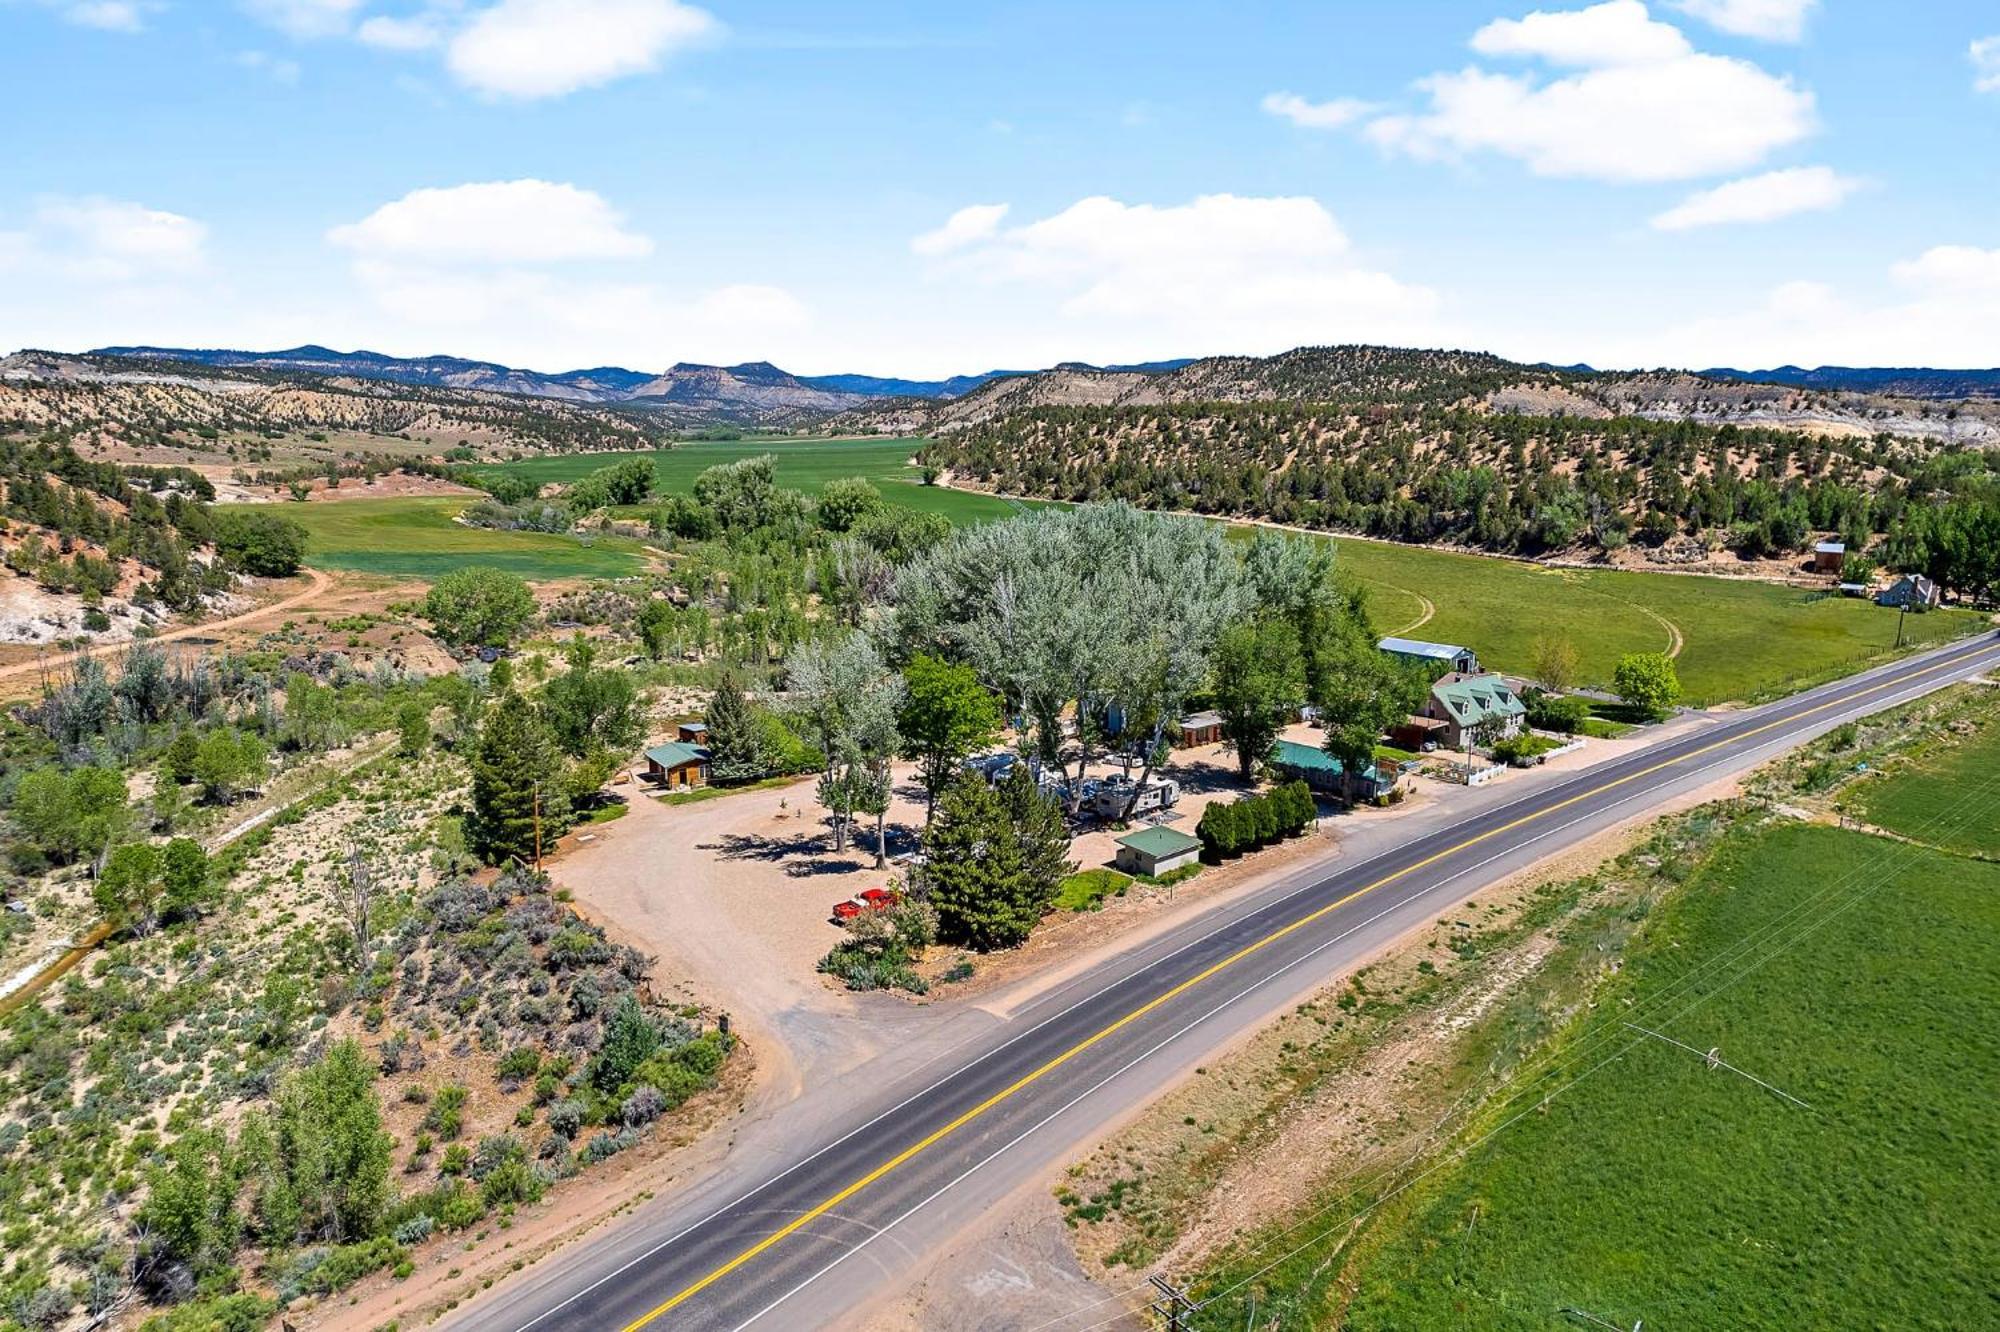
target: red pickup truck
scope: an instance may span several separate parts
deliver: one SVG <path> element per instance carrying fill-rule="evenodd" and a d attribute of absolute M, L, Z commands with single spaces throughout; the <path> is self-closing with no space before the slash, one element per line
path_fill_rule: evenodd
<path fill-rule="evenodd" d="M 894 906 L 902 899 L 900 893 L 885 888 L 872 888 L 858 893 L 856 899 L 836 903 L 832 909 L 832 919 L 837 923 L 844 923 L 857 917 L 867 910 L 884 910 Z"/>

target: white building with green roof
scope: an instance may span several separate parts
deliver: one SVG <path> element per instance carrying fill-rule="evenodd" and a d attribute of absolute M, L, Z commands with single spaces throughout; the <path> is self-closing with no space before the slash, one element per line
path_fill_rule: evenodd
<path fill-rule="evenodd" d="M 1198 838 L 1169 827 L 1155 825 L 1117 838 L 1116 865 L 1129 874 L 1157 877 L 1197 861 L 1202 846 Z"/>
<path fill-rule="evenodd" d="M 1526 706 L 1503 678 L 1495 673 L 1465 674 L 1453 672 L 1433 683 L 1421 714 L 1445 724 L 1444 743 L 1451 749 L 1465 749 L 1470 737 L 1477 743 L 1489 743 L 1520 734 L 1525 722 Z"/>

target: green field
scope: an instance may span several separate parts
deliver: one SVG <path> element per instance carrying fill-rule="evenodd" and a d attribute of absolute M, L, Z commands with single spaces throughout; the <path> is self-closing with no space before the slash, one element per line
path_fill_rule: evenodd
<path fill-rule="evenodd" d="M 1967 793 L 1981 789 L 2000 772 L 2000 719 L 1988 718 L 1976 734 L 1918 762 L 1910 768 L 1893 767 L 1885 777 L 1874 779 L 1862 788 L 1858 804 L 1869 823 L 1963 854 L 2000 859 L 2000 816 L 1988 811 L 1986 818 L 1964 818 Z"/>
<path fill-rule="evenodd" d="M 452 520 L 470 501 L 454 498 L 402 498 L 285 505 L 281 514 L 305 526 L 309 535 L 307 563 L 314 567 L 429 580 L 462 565 L 477 564 L 508 570 L 530 580 L 621 576 L 637 572 L 644 566 L 637 542 L 621 538 L 581 539 L 566 535 L 501 531 L 463 526 Z"/>
<path fill-rule="evenodd" d="M 690 493 L 695 476 L 708 467 L 768 454 L 776 460 L 776 475 L 780 485 L 812 494 L 835 478 L 861 476 L 876 484 L 890 502 L 901 507 L 941 514 L 956 525 L 1001 519 L 1032 506 L 1033 502 L 922 485 L 920 473 L 910 461 L 923 439 L 834 439 L 690 441 L 668 449 L 622 454 L 574 454 L 541 456 L 472 471 L 518 475 L 542 484 L 571 482 L 628 457 L 652 458 L 661 492 L 680 494 Z"/>
<path fill-rule="evenodd" d="M 1699 705 L 1777 695 L 1848 672 L 1893 653 L 1898 615 L 1866 601 L 1816 594 L 1763 582 L 1672 574 L 1562 568 L 1355 539 L 1339 541 L 1339 562 L 1369 593 L 1371 616 L 1382 631 L 1471 646 L 1489 668 L 1525 672 L 1531 668 L 1533 644 L 1543 634 L 1565 635 L 1577 646 L 1586 683 L 1607 684 L 1619 657 L 1631 651 L 1668 651 L 1676 629 L 1683 642 L 1676 664 L 1688 702 Z M 1937 643 L 1973 630 L 1981 621 L 1958 612 L 1908 617 L 1904 631 L 1912 644 Z M 1419 626 L 1421 598 L 1429 600 L 1436 612 Z"/>

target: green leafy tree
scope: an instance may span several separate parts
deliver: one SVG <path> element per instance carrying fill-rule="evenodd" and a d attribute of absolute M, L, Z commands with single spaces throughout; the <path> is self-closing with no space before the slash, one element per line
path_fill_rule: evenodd
<path fill-rule="evenodd" d="M 216 893 L 209 857 L 199 844 L 190 838 L 178 837 L 168 842 L 161 856 L 161 872 L 163 884 L 162 909 L 169 916 L 182 917 L 192 915 L 214 901 Z"/>
<path fill-rule="evenodd" d="M 169 1269 L 177 1266 L 198 1280 L 226 1268 L 236 1249 L 242 1228 L 235 1204 L 241 1177 L 236 1158 L 221 1131 L 194 1127 L 180 1134 L 166 1151 L 163 1160 L 146 1170 L 147 1194 L 133 1218 L 139 1241 L 135 1255 L 136 1274 L 143 1288 L 171 1288 L 175 1281 Z"/>
<path fill-rule="evenodd" d="M 31 843 L 60 865 L 97 857 L 124 834 L 132 822 L 124 776 L 108 768 L 85 767 L 67 771 L 54 766 L 31 770 L 17 783 L 12 806 L 13 820 Z"/>
<path fill-rule="evenodd" d="M 968 757 L 994 743 L 1003 721 L 997 699 L 980 681 L 974 668 L 919 653 L 903 670 L 905 697 L 897 720 L 905 757 L 916 761 L 927 798 L 926 823 L 934 816 L 937 798 Z"/>
<path fill-rule="evenodd" d="M 826 761 L 818 793 L 833 815 L 836 851 L 844 850 L 858 799 L 872 777 L 862 770 L 897 752 L 895 717 L 901 702 L 902 681 L 888 670 L 868 637 L 855 633 L 833 644 L 809 643 L 798 646 L 786 660 L 786 673 L 800 713 L 814 733 Z"/>
<path fill-rule="evenodd" d="M 657 661 L 665 658 L 673 641 L 678 612 L 670 602 L 659 598 L 650 598 L 642 604 L 636 616 L 636 628 L 648 656 Z"/>
<path fill-rule="evenodd" d="M 880 491 L 863 477 L 844 477 L 831 479 L 823 486 L 817 502 L 816 512 L 820 526 L 831 533 L 846 533 L 867 517 L 886 507 Z"/>
<path fill-rule="evenodd" d="M 261 738 L 251 733 L 227 728 L 211 732 L 199 743 L 194 768 L 196 780 L 202 786 L 204 798 L 214 803 L 229 804 L 247 790 L 254 789 L 267 773 L 268 750 Z"/>
<path fill-rule="evenodd" d="M 485 719 L 472 759 L 471 809 L 464 825 L 468 848 L 488 864 L 499 864 L 513 857 L 532 864 L 566 825 L 568 814 L 567 790 L 563 786 L 560 750 L 546 723 L 529 703 L 510 691 L 498 698 Z"/>
<path fill-rule="evenodd" d="M 457 646 L 505 646 L 536 614 L 536 603 L 525 581 L 510 572 L 474 564 L 443 575 L 430 589 L 424 603 L 424 614 L 444 641 Z"/>
<path fill-rule="evenodd" d="M 1532 648 L 1532 666 L 1536 679 L 1546 690 L 1556 694 L 1566 694 L 1576 683 L 1579 670 L 1579 655 L 1573 642 L 1566 636 L 1551 634 L 1537 638 Z"/>
<path fill-rule="evenodd" d="M 579 633 L 566 648 L 567 668 L 547 684 L 541 694 L 542 710 L 563 752 L 578 758 L 599 750 L 628 751 L 642 736 L 639 693 L 628 671 L 595 666 L 596 648 Z"/>
<path fill-rule="evenodd" d="M 411 698 L 400 704 L 396 714 L 398 740 L 397 751 L 400 757 L 411 759 L 419 757 L 429 749 L 432 737 L 429 705 L 421 699 Z"/>
<path fill-rule="evenodd" d="M 273 1106 L 271 1162 L 260 1203 L 272 1242 L 347 1241 L 373 1234 L 389 1197 L 388 1175 L 392 1142 L 383 1127 L 372 1067 L 358 1043 L 351 1039 L 335 1043 L 320 1060 L 288 1074 L 279 1085 Z"/>
<path fill-rule="evenodd" d="M 1215 709 L 1222 718 L 1224 735 L 1236 754 L 1240 775 L 1247 781 L 1258 764 L 1270 760 L 1283 727 L 1306 697 L 1305 665 L 1296 630 L 1286 623 L 1265 616 L 1235 624 L 1224 630 L 1218 644 L 1215 666 Z"/>
<path fill-rule="evenodd" d="M 195 767 L 200 738 L 192 728 L 178 730 L 163 754 L 160 771 L 163 779 L 177 786 L 185 786 L 196 779 Z"/>
<path fill-rule="evenodd" d="M 1325 733 L 1322 749 L 1341 763 L 1346 774 L 1361 774 L 1373 762 L 1376 746 L 1387 729 L 1400 722 L 1421 704 L 1427 687 L 1421 675 L 1378 650 L 1364 639 L 1349 638 L 1338 653 L 1329 654 L 1323 685 L 1325 693 L 1317 700 Z"/>
<path fill-rule="evenodd" d="M 93 901 L 106 919 L 140 933 L 146 932 L 159 910 L 161 862 L 159 852 L 149 844 L 140 842 L 123 845 L 110 852 L 93 885 Z"/>
<path fill-rule="evenodd" d="M 332 687 L 319 684 L 303 672 L 292 672 L 286 677 L 282 737 L 286 746 L 308 753 L 321 752 L 338 742 L 341 725 L 339 699 Z"/>
<path fill-rule="evenodd" d="M 1628 654 L 1621 658 L 1614 671 L 1613 688 L 1620 698 L 1637 711 L 1655 718 L 1662 717 L 1673 709 L 1680 697 L 1680 686 L 1673 662 L 1666 654 L 1658 652 Z"/>
<path fill-rule="evenodd" d="M 307 530 L 295 521 L 277 514 L 248 509 L 232 509 L 219 514 L 215 521 L 215 537 L 218 551 L 232 566 L 252 575 L 263 577 L 286 577 L 298 572 L 306 553 L 308 538 Z"/>

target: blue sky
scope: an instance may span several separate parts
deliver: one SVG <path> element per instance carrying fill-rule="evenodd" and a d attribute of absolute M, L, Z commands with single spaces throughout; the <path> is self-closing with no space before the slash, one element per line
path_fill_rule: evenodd
<path fill-rule="evenodd" d="M 1352 340 L 1479 347 L 1522 358 L 1605 364 L 2000 363 L 2000 9 L 1970 0 L 1611 0 L 1600 5 L 1447 0 L 1190 3 L 791 3 L 763 0 L 0 0 L 0 71 L 16 114 L 0 160 L 0 346 L 328 344 L 491 357 L 542 369 L 764 358 L 800 371 L 912 374 L 1230 352 Z"/>

